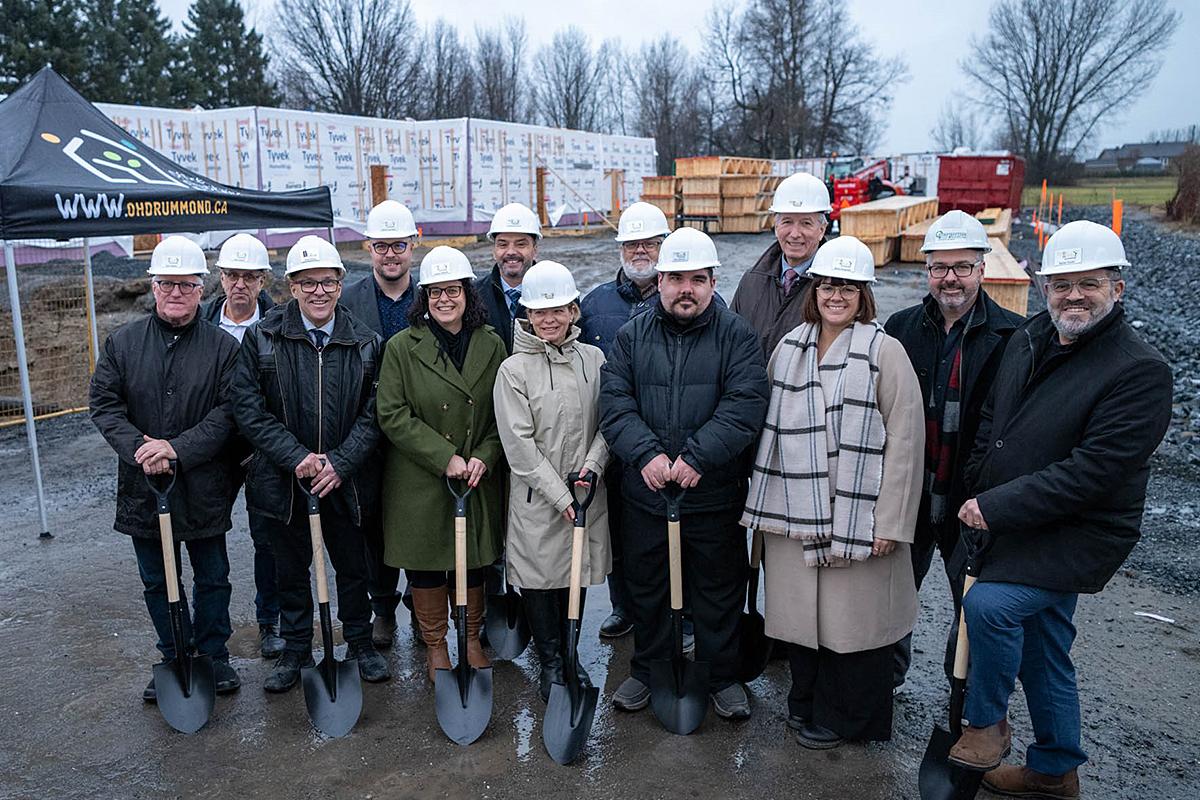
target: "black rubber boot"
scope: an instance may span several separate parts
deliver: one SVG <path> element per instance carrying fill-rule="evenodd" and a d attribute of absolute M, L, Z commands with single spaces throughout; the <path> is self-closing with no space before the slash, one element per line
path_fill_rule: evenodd
<path fill-rule="evenodd" d="M 540 590 L 522 589 L 523 605 L 541 667 L 539 681 L 539 692 L 543 702 L 548 700 L 552 683 L 563 681 L 561 649 L 562 644 L 562 619 L 565 615 L 565 608 L 560 613 L 559 598 L 560 590 Z"/>

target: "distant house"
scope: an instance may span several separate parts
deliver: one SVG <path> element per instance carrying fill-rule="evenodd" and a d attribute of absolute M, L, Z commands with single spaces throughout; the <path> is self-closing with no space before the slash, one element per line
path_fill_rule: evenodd
<path fill-rule="evenodd" d="M 1154 142 L 1148 143 L 1126 144 L 1117 148 L 1108 148 L 1102 151 L 1098 157 L 1084 162 L 1084 171 L 1088 174 L 1129 173 L 1144 174 L 1162 174 L 1168 171 L 1174 159 L 1182 155 L 1185 149 L 1189 146 L 1189 142 Z"/>

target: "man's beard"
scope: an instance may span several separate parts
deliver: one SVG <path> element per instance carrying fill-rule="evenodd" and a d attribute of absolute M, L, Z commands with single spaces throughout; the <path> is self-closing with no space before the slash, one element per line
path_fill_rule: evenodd
<path fill-rule="evenodd" d="M 622 270 L 625 276 L 630 280 L 636 282 L 645 283 L 652 279 L 656 276 L 657 270 L 656 264 L 652 262 L 644 268 L 639 268 L 622 258 Z"/>
<path fill-rule="evenodd" d="M 1092 308 L 1090 304 L 1085 305 L 1075 304 L 1069 308 L 1083 307 L 1089 311 L 1087 319 L 1081 320 L 1062 318 L 1062 313 L 1067 307 L 1057 309 L 1050 307 L 1050 317 L 1061 338 L 1071 341 L 1075 340 L 1094 327 L 1111 313 L 1116 303 L 1116 297 L 1109 296 L 1098 308 Z"/>

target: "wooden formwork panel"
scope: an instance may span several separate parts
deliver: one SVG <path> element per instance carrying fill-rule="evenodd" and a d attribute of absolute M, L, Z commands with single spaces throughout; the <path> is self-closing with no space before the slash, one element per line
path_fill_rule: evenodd
<path fill-rule="evenodd" d="M 840 212 L 840 232 L 845 235 L 852 235 L 863 240 L 878 240 L 891 237 L 900 237 L 906 229 L 915 224 L 937 216 L 938 199 L 934 197 L 895 196 L 844 208 Z"/>
<path fill-rule="evenodd" d="M 766 211 L 770 201 L 770 195 L 763 195 L 744 197 L 737 196 L 731 197 L 722 195 L 721 206 L 721 214 L 731 216 L 750 214 Z"/>
<path fill-rule="evenodd" d="M 1011 239 L 1012 216 L 1011 209 L 1003 208 L 993 215 L 990 209 L 981 212 L 975 216 L 984 224 L 985 230 L 989 238 L 997 238 L 1007 247 Z M 991 214 L 991 222 L 983 217 Z"/>
<path fill-rule="evenodd" d="M 687 215 L 701 215 L 718 216 L 721 212 L 721 199 L 719 195 L 685 195 L 682 202 L 683 213 Z"/>
<path fill-rule="evenodd" d="M 1004 308 L 1024 316 L 1027 312 L 1029 291 L 1031 284 L 1030 277 L 1012 255 L 999 237 L 989 237 L 989 243 L 993 249 L 985 255 L 984 277 L 983 285 L 989 296 Z"/>
<path fill-rule="evenodd" d="M 681 201 L 675 197 L 643 197 L 642 201 L 646 202 L 660 209 L 667 216 L 668 224 L 673 230 L 675 216 L 679 213 L 681 206 Z"/>
<path fill-rule="evenodd" d="M 682 187 L 682 194 L 685 196 L 691 195 L 712 196 L 720 195 L 721 191 L 721 181 L 720 177 L 686 177 L 681 179 Z"/>
<path fill-rule="evenodd" d="M 675 172 L 678 177 L 715 177 L 723 175 L 769 175 L 771 170 L 771 161 L 767 159 L 723 156 L 703 156 L 699 157 L 677 158 L 675 162 Z"/>
<path fill-rule="evenodd" d="M 665 197 L 673 196 L 678 193 L 678 179 L 673 176 L 643 176 L 642 196 Z"/>
<path fill-rule="evenodd" d="M 683 226 L 693 228 L 704 231 L 706 226 L 708 234 L 717 234 L 722 232 L 720 220 L 714 219 L 706 222 L 691 220 L 683 221 Z"/>
<path fill-rule="evenodd" d="M 726 197 L 754 197 L 767 191 L 766 186 L 770 176 L 739 176 L 721 176 L 720 181 L 720 193 Z"/>
<path fill-rule="evenodd" d="M 751 213 L 753 214 L 723 215 L 720 219 L 720 233 L 758 233 L 764 229 L 768 215 L 764 213 Z"/>
<path fill-rule="evenodd" d="M 899 253 L 899 237 L 887 237 L 882 239 L 864 240 L 862 241 L 870 250 L 876 266 L 880 267 L 895 261 Z"/>

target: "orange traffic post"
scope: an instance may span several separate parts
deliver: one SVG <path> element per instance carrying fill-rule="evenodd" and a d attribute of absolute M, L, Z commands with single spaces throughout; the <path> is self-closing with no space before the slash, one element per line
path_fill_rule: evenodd
<path fill-rule="evenodd" d="M 1119 236 L 1121 236 L 1122 230 L 1123 204 L 1123 200 L 1114 198 L 1112 206 L 1112 230 Z"/>
<path fill-rule="evenodd" d="M 1058 205 L 1057 222 L 1061 227 L 1062 221 L 1063 197 L 1063 193 L 1060 192 L 1058 199 Z"/>

